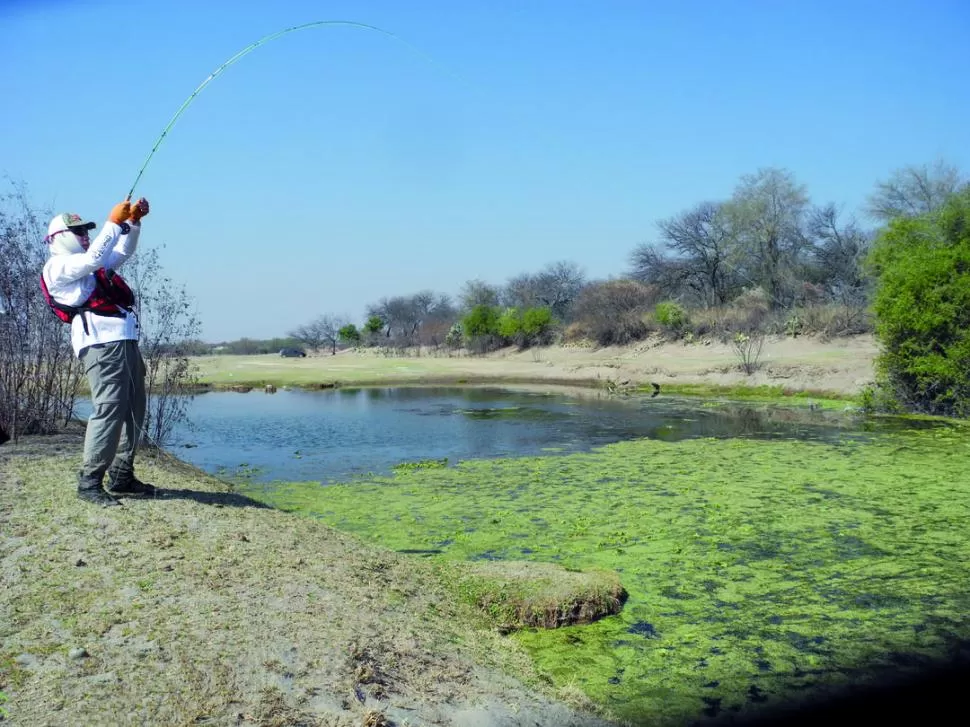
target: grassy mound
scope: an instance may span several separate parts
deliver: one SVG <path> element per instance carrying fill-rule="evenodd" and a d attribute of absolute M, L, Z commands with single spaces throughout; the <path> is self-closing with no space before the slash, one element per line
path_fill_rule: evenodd
<path fill-rule="evenodd" d="M 521 561 L 496 561 L 444 564 L 441 569 L 450 573 L 451 583 L 462 600 L 478 609 L 504 633 L 526 627 L 552 628 L 591 623 L 620 611 L 628 596 L 616 573 L 604 570 L 574 571 L 555 564 Z"/>

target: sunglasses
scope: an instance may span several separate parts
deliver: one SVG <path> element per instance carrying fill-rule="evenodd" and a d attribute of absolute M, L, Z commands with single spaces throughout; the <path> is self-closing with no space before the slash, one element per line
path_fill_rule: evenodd
<path fill-rule="evenodd" d="M 74 234 L 79 237 L 85 238 L 89 237 L 90 231 L 87 227 L 78 226 L 76 227 L 68 227 L 68 230 Z"/>

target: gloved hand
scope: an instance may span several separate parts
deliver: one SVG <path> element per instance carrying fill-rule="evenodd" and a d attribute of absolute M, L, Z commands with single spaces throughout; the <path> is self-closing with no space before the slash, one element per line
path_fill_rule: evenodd
<path fill-rule="evenodd" d="M 135 204 L 131 206 L 130 217 L 130 222 L 133 224 L 140 224 L 141 219 L 149 214 L 149 202 L 144 198 L 140 198 Z"/>
<path fill-rule="evenodd" d="M 131 205 L 129 201 L 124 201 L 115 205 L 108 216 L 110 221 L 120 225 L 130 218 L 131 210 Z"/>

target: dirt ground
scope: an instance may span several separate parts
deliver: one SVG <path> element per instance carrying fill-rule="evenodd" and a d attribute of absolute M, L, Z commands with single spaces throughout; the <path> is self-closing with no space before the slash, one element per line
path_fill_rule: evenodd
<path fill-rule="evenodd" d="M 165 488 L 162 498 L 125 500 L 123 507 L 99 508 L 79 502 L 74 495 L 82 432 L 80 427 L 55 437 L 33 437 L 0 446 L 0 686 L 2 724 L 30 726 L 193 725 L 372 727 L 432 725 L 463 727 L 606 726 L 579 693 L 558 692 L 536 676 L 526 655 L 497 630 L 485 628 L 444 590 L 425 561 L 366 545 L 310 519 L 277 511 L 229 491 L 218 481 L 168 459 L 143 464 L 141 476 Z"/>
<path fill-rule="evenodd" d="M 557 346 L 523 350 L 508 348 L 482 356 L 427 350 L 393 354 L 376 349 L 344 350 L 334 356 L 321 351 L 306 358 L 282 359 L 277 355 L 247 356 L 209 356 L 193 359 L 205 381 L 218 386 L 272 382 L 281 385 L 333 385 L 411 383 L 541 382 L 571 384 L 613 383 L 634 385 L 661 384 L 702 384 L 722 386 L 777 386 L 800 391 L 822 391 L 838 394 L 855 394 L 874 379 L 873 362 L 880 349 L 871 334 L 827 340 L 811 337 L 767 337 L 750 374 L 742 370 L 740 357 L 731 344 L 708 340 L 693 343 L 667 342 L 655 339 L 628 346 L 610 347 Z"/>
<path fill-rule="evenodd" d="M 505 352 L 489 357 L 487 361 L 496 363 L 503 375 L 517 375 L 544 368 L 544 377 L 596 379 L 636 383 L 700 383 L 727 386 L 782 386 L 797 390 L 821 390 L 851 394 L 856 393 L 873 380 L 873 363 L 879 347 L 871 335 L 825 340 L 815 338 L 774 337 L 766 339 L 755 371 L 749 375 L 741 369 L 737 352 L 731 344 L 708 341 L 690 344 L 650 341 L 639 345 L 595 349 L 563 347 L 542 349 L 536 362 L 533 352 Z"/>

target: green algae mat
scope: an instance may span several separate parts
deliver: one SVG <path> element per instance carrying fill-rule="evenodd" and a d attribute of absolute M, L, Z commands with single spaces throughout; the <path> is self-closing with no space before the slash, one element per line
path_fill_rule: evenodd
<path fill-rule="evenodd" d="M 881 667 L 901 672 L 953 651 L 970 631 L 970 430 L 953 425 L 830 443 L 740 439 L 624 442 L 581 454 L 402 467 L 396 475 L 325 487 L 291 484 L 253 493 L 279 507 L 304 513 L 397 550 L 424 552 L 435 558 L 537 560 L 579 569 L 596 567 L 616 570 L 630 595 L 622 613 L 589 625 L 513 633 L 532 653 L 540 671 L 556 684 L 575 687 L 622 719 L 674 725 L 709 716 L 743 714 L 818 695 L 831 688 L 877 678 Z"/>

